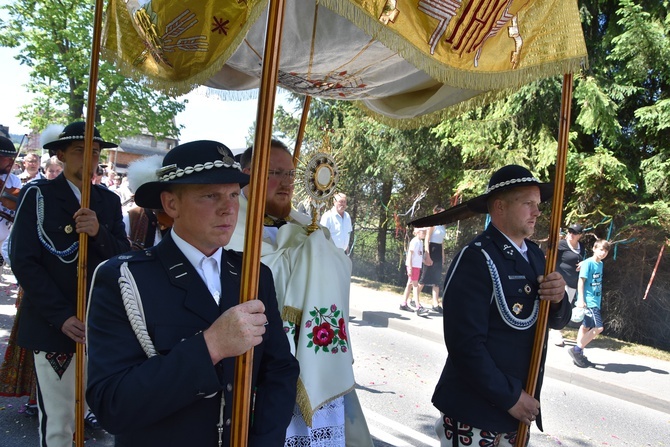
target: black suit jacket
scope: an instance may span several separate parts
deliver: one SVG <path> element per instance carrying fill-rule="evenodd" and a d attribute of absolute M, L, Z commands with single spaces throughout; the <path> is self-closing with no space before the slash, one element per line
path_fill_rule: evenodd
<path fill-rule="evenodd" d="M 517 402 L 526 383 L 534 339 L 536 322 L 531 318 L 536 301 L 539 284 L 536 277 L 544 274 L 544 254 L 536 244 L 526 239 L 529 261 L 525 260 L 502 233 L 491 225 L 460 252 L 448 270 L 443 299 L 444 313 L 444 334 L 448 352 L 448 357 L 432 399 L 435 406 L 448 417 L 481 429 L 498 432 L 516 431 L 519 422 L 506 411 Z M 558 308 L 549 312 L 548 326 L 555 329 L 563 328 L 570 319 L 570 308 L 566 295 Z M 486 251 L 498 271 L 505 301 L 496 302 L 491 274 L 482 250 Z M 539 399 L 544 367 L 541 367 L 535 398 Z M 541 360 L 543 366 L 546 353 L 546 342 Z M 538 417 L 538 428 L 542 428 Z"/>
<path fill-rule="evenodd" d="M 201 277 L 176 245 L 170 232 L 157 246 L 117 257 L 100 266 L 94 279 L 88 318 L 88 378 L 87 401 L 105 429 L 116 435 L 116 446 L 216 446 L 218 439 L 217 428 L 222 392 L 226 402 L 224 418 L 226 422 L 223 435 L 224 445 L 229 446 L 234 384 L 234 358 L 225 359 L 216 365 L 212 364 L 202 333 L 226 310 L 239 302 L 239 283 L 241 272 L 241 254 L 224 250 L 222 257 L 222 287 L 221 308 L 217 306 Z M 286 431 L 296 399 L 296 386 L 299 370 L 297 361 L 291 354 L 278 309 L 271 272 L 262 265 L 258 296 L 264 303 L 269 324 L 262 343 L 255 347 L 252 380 L 254 393 L 249 445 L 260 447 L 283 446 Z M 120 267 L 126 261 L 137 285 L 146 317 L 148 333 L 159 355 L 148 358 L 136 338 L 125 311 L 119 286 Z"/>
<path fill-rule="evenodd" d="M 69 318 L 76 315 L 77 289 L 78 250 L 67 256 L 60 258 L 45 247 L 49 239 L 57 251 L 64 251 L 79 239 L 73 216 L 80 206 L 66 178 L 62 174 L 50 181 L 44 179 L 31 182 L 22 188 L 19 198 L 19 205 L 12 231 L 10 245 L 10 257 L 12 269 L 19 283 L 24 290 L 18 333 L 18 344 L 24 348 L 49 352 L 75 353 L 75 342 L 64 334 L 61 329 L 64 322 Z M 115 255 L 128 251 L 130 246 L 125 233 L 119 196 L 104 188 L 92 184 L 89 207 L 96 213 L 100 226 L 98 235 L 88 240 L 87 269 L 87 284 L 89 284 L 94 270 L 99 263 Z M 43 197 L 44 220 L 43 225 L 44 234 L 40 234 L 37 223 L 37 194 L 38 188 Z"/>

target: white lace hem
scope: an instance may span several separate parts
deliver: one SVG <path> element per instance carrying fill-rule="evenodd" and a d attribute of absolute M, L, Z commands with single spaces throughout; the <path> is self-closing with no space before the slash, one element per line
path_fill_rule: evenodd
<path fill-rule="evenodd" d="M 285 447 L 345 447 L 344 410 L 344 397 L 339 397 L 319 408 L 315 411 L 312 421 L 312 426 L 308 428 L 296 404 L 294 408 L 293 416 L 287 431 L 285 443 Z"/>

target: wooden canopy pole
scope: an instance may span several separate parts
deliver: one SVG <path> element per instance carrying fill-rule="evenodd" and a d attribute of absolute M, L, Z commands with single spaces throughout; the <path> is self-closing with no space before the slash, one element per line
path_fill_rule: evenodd
<path fill-rule="evenodd" d="M 562 92 L 558 140 L 558 145 L 553 194 L 549 234 L 545 270 L 545 276 L 555 270 L 557 255 L 557 249 L 561 226 L 568 144 L 571 110 L 573 78 L 573 74 L 564 74 Z M 536 325 L 534 342 L 526 387 L 526 392 L 532 396 L 535 395 L 543 353 L 547 327 L 550 302 L 541 300 L 539 315 Z M 528 426 L 520 421 L 515 446 L 519 447 L 525 447 L 528 440 Z"/>
<path fill-rule="evenodd" d="M 267 186 L 274 107 L 280 55 L 280 47 L 285 5 L 284 0 L 270 0 L 269 5 L 268 20 L 259 97 L 249 193 L 243 254 L 240 300 L 241 303 L 257 298 L 260 269 L 260 252 L 263 230 L 263 223 Z M 253 353 L 253 349 L 236 358 L 233 398 L 233 420 L 231 430 L 231 446 L 244 447 L 248 444 L 249 421 L 251 408 L 251 388 Z"/>
<path fill-rule="evenodd" d="M 296 140 L 293 157 L 293 163 L 296 167 L 299 159 L 301 148 L 302 143 L 304 136 L 305 130 L 311 102 L 312 96 L 306 96 L 304 101 L 302 113 Z"/>
<path fill-rule="evenodd" d="M 102 29 L 103 0 L 96 0 L 94 14 L 93 38 L 92 45 L 87 104 L 87 116 L 85 126 L 85 149 L 83 161 L 83 173 L 91 173 L 92 155 L 98 75 L 99 69 L 99 59 Z M 76 378 L 75 401 L 75 447 L 84 447 L 84 442 L 85 372 L 84 366 L 85 348 L 83 344 L 77 343 L 75 369 Z M 81 322 L 86 322 L 87 274 L 88 235 L 80 232 L 79 236 L 78 259 L 77 317 Z M 90 200 L 91 182 L 91 177 L 83 174 L 81 190 L 81 208 L 88 208 Z"/>

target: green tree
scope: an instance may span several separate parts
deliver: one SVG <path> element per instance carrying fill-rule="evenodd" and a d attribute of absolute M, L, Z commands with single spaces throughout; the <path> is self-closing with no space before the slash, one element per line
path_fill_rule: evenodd
<path fill-rule="evenodd" d="M 606 329 L 624 338 L 670 348 L 670 330 L 666 324 L 670 307 L 670 274 L 663 258 L 647 300 L 642 301 L 661 246 L 670 238 L 670 19 L 668 0 L 580 0 L 580 10 L 589 58 L 589 66 L 575 74 L 563 214 L 564 223 L 578 221 L 590 230 L 583 241 L 589 248 L 597 236 L 617 243 L 606 268 L 604 303 L 611 323 Z M 510 162 L 524 165 L 546 182 L 554 179 L 562 79 L 550 77 L 524 86 L 508 97 L 426 129 L 402 131 L 381 126 L 351 104 L 342 102 L 314 101 L 308 129 L 332 128 L 334 146 L 344 149 L 349 169 L 345 189 L 359 204 L 356 232 L 369 225 L 379 235 L 402 227 L 407 218 L 395 219 L 410 208 L 419 191 L 428 190 L 417 216 L 427 215 L 434 203 L 445 203 L 449 197 L 469 199 L 483 192 L 492 172 Z M 376 237 L 376 254 L 365 254 L 368 263 L 379 267 L 369 275 L 384 280 L 396 265 L 384 265 L 397 259 L 380 256 L 391 237 Z M 535 233 L 539 240 L 547 236 L 548 208 Z M 469 234 L 481 229 L 481 218 L 461 224 Z M 293 119 L 292 129 L 297 129 L 297 119 Z"/>
<path fill-rule="evenodd" d="M 663 225 L 668 233 L 668 143 L 670 135 L 670 102 L 668 92 L 670 41 L 668 37 L 670 26 L 667 1 L 589 0 L 580 2 L 590 67 L 575 77 L 566 190 L 566 215 L 597 223 L 603 215 L 615 217 L 620 230 L 624 233 L 637 225 L 650 223 Z M 507 163 L 518 163 L 526 166 L 548 181 L 553 177 L 561 87 L 561 78 L 541 80 L 525 86 L 509 97 L 490 105 L 437 125 L 434 130 L 447 144 L 460 148 L 464 169 L 457 186 L 469 197 L 479 194 L 492 171 Z"/>
<path fill-rule="evenodd" d="M 92 28 L 94 9 L 92 0 L 18 0 L 5 6 L 8 18 L 0 23 L 0 45 L 21 49 L 17 59 L 31 69 L 27 91 L 34 94 L 34 100 L 20 109 L 19 115 L 20 121 L 35 131 L 41 131 L 50 123 L 65 123 L 85 118 L 91 54 Z M 101 62 L 99 68 L 99 78 L 96 102 L 95 121 L 103 137 L 112 140 L 148 132 L 158 138 L 179 136 L 179 129 L 174 120 L 175 115 L 184 109 L 184 104 L 122 76 L 111 63 Z"/>
<path fill-rule="evenodd" d="M 406 223 L 416 217 L 429 213 L 434 204 L 446 205 L 452 189 L 451 179 L 461 162 L 426 128 L 411 130 L 398 130 L 380 124 L 351 103 L 343 101 L 320 100 L 313 97 L 300 158 L 305 160 L 323 144 L 324 134 L 328 134 L 331 146 L 346 168 L 346 172 L 338 189 L 348 194 L 350 211 L 354 225 L 355 248 L 354 257 L 361 257 L 361 268 L 368 268 L 367 274 L 375 279 L 394 282 L 403 277 L 404 248 Z M 275 116 L 275 130 L 285 138 L 296 139 L 298 120 L 295 114 L 280 108 Z M 294 97 L 296 111 L 302 109 L 302 99 Z M 413 208 L 414 202 L 422 193 L 426 196 Z M 411 209 L 417 214 L 407 214 Z"/>

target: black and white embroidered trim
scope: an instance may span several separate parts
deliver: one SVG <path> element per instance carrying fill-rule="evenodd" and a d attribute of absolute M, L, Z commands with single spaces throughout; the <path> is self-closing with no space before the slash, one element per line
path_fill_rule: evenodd
<path fill-rule="evenodd" d="M 499 188 L 519 183 L 530 183 L 530 182 L 539 184 L 541 182 L 537 178 L 533 177 L 522 177 L 524 178 L 513 179 L 498 183 L 487 188 L 486 193 L 487 194 Z"/>
<path fill-rule="evenodd" d="M 207 162 L 203 164 L 197 164 L 192 167 L 180 168 L 173 164 L 159 169 L 156 173 L 159 178 L 159 181 L 166 181 L 173 180 L 176 178 L 195 173 L 216 168 L 235 168 L 241 171 L 241 165 L 232 158 L 230 157 L 224 157 L 223 160 L 217 160 L 213 162 Z"/>
<path fill-rule="evenodd" d="M 539 313 L 539 300 L 535 300 L 532 312 L 528 318 L 522 319 L 515 317 L 507 304 L 498 272 L 496 267 L 492 260 L 486 251 L 482 249 L 492 280 L 494 293 L 493 293 L 500 315 L 507 325 L 518 330 L 525 330 L 532 326 L 537 320 Z"/>
<path fill-rule="evenodd" d="M 78 251 L 79 243 L 77 239 L 71 246 L 64 250 L 58 250 L 44 229 L 43 224 L 45 219 L 44 200 L 41 190 L 38 186 L 31 186 L 27 190 L 36 189 L 36 206 L 37 228 L 38 239 L 44 248 L 51 254 L 59 258 L 62 262 L 67 264 L 72 263 L 78 259 Z M 73 258 L 69 260 L 63 259 L 72 255 L 75 254 Z"/>
<path fill-rule="evenodd" d="M 80 140 L 84 140 L 86 136 L 82 135 L 74 135 L 70 136 L 65 136 L 59 137 L 59 139 L 54 141 L 63 141 Z M 94 136 L 93 139 L 94 141 L 103 142 L 105 141 L 100 137 Z"/>

